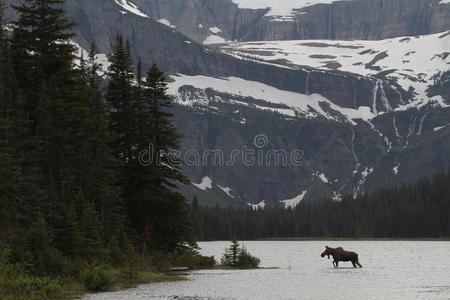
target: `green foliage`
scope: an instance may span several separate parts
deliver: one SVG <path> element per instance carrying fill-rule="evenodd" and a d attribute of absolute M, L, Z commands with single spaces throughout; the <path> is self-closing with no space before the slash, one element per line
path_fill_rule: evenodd
<path fill-rule="evenodd" d="M 16 265 L 13 265 L 1 260 L 0 263 L 0 299 L 5 300 L 39 300 L 62 299 L 66 298 L 63 287 L 56 281 L 46 277 L 34 277 L 27 274 L 23 269 Z"/>
<path fill-rule="evenodd" d="M 237 266 L 238 264 L 238 257 L 241 251 L 240 246 L 237 240 L 233 239 L 230 246 L 225 252 L 222 257 L 221 260 L 222 265 L 231 266 Z"/>
<path fill-rule="evenodd" d="M 196 250 L 191 249 L 170 253 L 164 253 L 159 251 L 154 253 L 148 257 L 149 261 L 148 262 L 149 267 L 154 271 L 159 272 L 165 272 L 169 270 L 171 266 L 182 267 L 186 267 L 189 269 L 197 269 L 213 267 L 216 263 L 216 262 L 213 256 L 203 256 L 199 254 Z"/>
<path fill-rule="evenodd" d="M 77 257 L 82 258 L 90 262 L 93 262 L 105 256 L 106 254 L 100 234 L 100 225 L 94 209 L 93 205 L 85 201 L 81 191 L 78 195 L 78 199 L 71 203 L 66 210 L 63 228 L 63 233 L 61 239 L 61 244 L 59 248 L 63 250 L 63 252 L 73 257 Z"/>
<path fill-rule="evenodd" d="M 215 256 L 203 256 L 199 254 L 197 254 L 192 257 L 191 269 L 192 268 L 199 268 L 197 269 L 212 267 L 217 263 L 214 257 Z"/>
<path fill-rule="evenodd" d="M 109 242 L 108 245 L 110 261 L 113 266 L 123 266 L 127 264 L 128 260 L 128 254 L 131 253 L 134 257 L 134 249 L 132 244 L 126 233 L 122 227 L 112 237 Z"/>
<path fill-rule="evenodd" d="M 12 165 L 11 150 L 6 143 L 7 137 L 8 124 L 5 120 L 0 118 L 0 196 L 0 230 L 10 229 L 16 227 L 16 223 L 19 216 L 17 210 L 16 203 L 21 200 L 21 194 L 20 190 L 21 182 L 21 175 L 19 169 Z M 0 236 L 2 236 L 1 232 Z"/>
<path fill-rule="evenodd" d="M 87 290 L 95 292 L 106 291 L 113 285 L 114 279 L 113 270 L 106 266 L 98 266 L 93 268 L 85 270 L 82 274 L 82 281 L 84 285 Z"/>
<path fill-rule="evenodd" d="M 239 258 L 237 266 L 241 267 L 242 268 L 256 268 L 258 267 L 260 263 L 260 259 L 251 255 L 247 250 L 245 247 L 240 251 L 239 256 Z"/>
<path fill-rule="evenodd" d="M 64 279 L 65 280 L 69 281 L 76 282 L 80 281 L 83 271 L 92 268 L 92 264 L 89 263 L 85 260 L 80 258 L 74 257 L 75 258 L 66 259 L 63 266 L 63 270 L 61 274 L 60 274 Z"/>
<path fill-rule="evenodd" d="M 41 276 L 51 276 L 55 277 L 60 275 L 64 267 L 64 259 L 59 250 L 55 248 L 51 231 L 47 224 L 41 219 L 37 219 L 23 238 L 20 238 L 13 241 L 11 249 L 8 254 L 8 259 L 13 263 L 19 264 L 32 275 Z"/>
<path fill-rule="evenodd" d="M 216 264 L 215 258 L 212 256 L 204 256 L 200 255 L 198 251 L 192 249 L 183 251 L 180 252 L 176 252 L 171 255 L 171 264 L 174 266 L 178 266 L 187 267 L 190 269 L 198 269 L 211 267 Z"/>
<path fill-rule="evenodd" d="M 172 265 L 170 256 L 160 251 L 158 251 L 154 253 L 149 257 L 149 263 L 154 271 L 159 272 L 167 272 L 170 268 Z"/>

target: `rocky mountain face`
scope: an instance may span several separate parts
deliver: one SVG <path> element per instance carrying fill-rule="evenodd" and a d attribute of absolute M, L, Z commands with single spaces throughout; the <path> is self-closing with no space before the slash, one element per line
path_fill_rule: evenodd
<path fill-rule="evenodd" d="M 208 90 L 205 95 L 203 91 L 187 86 L 181 93 L 188 97 L 196 98 L 207 97 L 210 101 L 190 106 L 181 105 L 176 107 L 177 125 L 187 137 L 183 143 L 184 155 L 193 149 L 200 154 L 198 164 L 186 163 L 185 170 L 196 184 L 201 184 L 206 176 L 212 183 L 201 189 L 194 187 L 190 193 L 202 198 L 211 199 L 221 198 L 229 203 L 242 202 L 260 203 L 265 200 L 266 205 L 293 200 L 303 194 L 303 200 L 313 200 L 328 196 L 337 199 L 346 194 L 354 195 L 386 186 L 409 183 L 445 170 L 450 166 L 450 160 L 447 154 L 450 149 L 450 109 L 444 109 L 430 105 L 421 109 L 414 109 L 383 114 L 370 121 L 358 120 L 355 125 L 347 122 L 338 122 L 320 117 L 310 119 L 300 118 L 290 118 L 277 113 L 261 110 L 251 105 L 253 98 L 244 99 Z M 210 157 L 205 162 L 200 159 L 209 151 L 221 150 L 225 162 L 232 157 L 232 151 L 242 149 L 243 145 L 254 151 L 261 151 L 264 158 L 272 151 L 282 149 L 289 153 L 295 150 L 301 150 L 301 164 L 273 164 L 243 163 L 241 155 L 232 165 L 221 164 Z M 261 134 L 267 137 L 267 144 L 262 148 L 256 147 L 254 138 Z M 231 188 L 230 195 L 225 194 L 219 187 Z M 237 99 L 250 105 L 238 104 Z M 184 158 L 190 162 L 192 158 L 188 155 Z"/>
<path fill-rule="evenodd" d="M 254 45 L 246 45 L 245 51 L 234 45 L 207 47 L 201 44 L 212 35 L 226 40 L 309 39 L 373 39 L 440 32 L 450 29 L 449 4 L 440 4 L 440 0 L 357 0 L 326 3 L 305 7 L 285 20 L 273 20 L 268 8 L 255 9 L 243 8 L 230 0 L 185 0 L 181 1 L 137 0 L 67 0 L 65 7 L 68 17 L 77 24 L 75 42 L 86 50 L 94 40 L 102 53 L 109 54 L 118 31 L 130 40 L 134 58 L 141 58 L 145 67 L 155 62 L 169 75 L 169 91 L 175 98 L 175 123 L 185 136 L 182 157 L 186 160 L 185 171 L 194 184 L 179 187 L 190 200 L 195 194 L 204 203 L 251 203 L 260 207 L 276 203 L 293 206 L 300 201 L 331 197 L 337 200 L 344 194 L 358 194 L 388 185 L 412 182 L 450 167 L 448 155 L 450 148 L 450 112 L 447 85 L 441 84 L 428 95 L 424 91 L 430 76 L 414 75 L 414 70 L 402 71 L 401 64 L 413 55 L 408 52 L 398 59 L 401 63 L 391 67 L 394 57 L 386 50 L 357 45 L 350 48 L 338 46 L 335 55 L 308 53 L 307 58 L 322 60 L 326 68 L 305 59 L 298 61 L 288 60 L 290 53 L 268 47 L 261 49 Z M 416 58 L 422 64 L 434 63 L 444 68 L 449 64 L 447 52 L 441 51 L 427 60 L 419 54 L 427 49 L 416 49 Z M 300 164 L 274 162 L 278 149 L 290 154 L 300 150 Z M 241 155 L 244 146 L 256 154 L 256 161 L 250 164 L 237 155 L 231 165 L 225 162 L 239 150 Z M 335 67 L 351 56 L 342 52 L 348 49 L 357 60 L 347 66 Z M 190 161 L 189 153 L 211 155 L 205 161 Z M 275 155 L 264 163 L 259 163 L 257 154 L 266 158 L 269 152 Z M 449 39 L 439 37 L 438 41 L 444 50 Z M 220 150 L 224 162 L 216 161 L 215 150 Z M 373 57 L 363 63 L 358 59 L 366 55 Z M 302 53 L 302 49 L 288 47 L 288 51 Z M 15 16 L 9 9 L 6 14 L 11 21 Z M 320 48 L 332 47 L 321 41 Z M 424 99 L 418 99 L 418 86 Z M 285 58 L 270 57 L 281 53 Z M 370 71 L 361 73 L 358 68 Z"/>
<path fill-rule="evenodd" d="M 288 19 L 266 14 L 271 10 L 265 7 L 266 1 L 261 1 L 261 7 L 250 9 L 239 6 L 240 0 L 191 0 L 177 1 L 155 0 L 136 0 L 135 3 L 151 16 L 171 26 L 199 43 L 208 42 L 209 37 L 216 36 L 228 41 L 286 40 L 313 39 L 364 39 L 376 40 L 402 36 L 419 35 L 442 32 L 450 28 L 450 3 L 443 3 L 439 0 L 363 0 L 339 1 L 314 5 L 314 0 L 309 7 L 294 8 Z"/>
<path fill-rule="evenodd" d="M 304 8 L 295 16 L 295 21 L 288 25 L 282 25 L 269 21 L 242 38 L 246 40 L 277 40 L 300 39 L 336 39 L 343 40 L 347 39 L 376 40 L 402 36 L 421 35 L 442 32 L 450 28 L 450 5 L 439 4 L 439 0 L 434 1 L 412 0 L 356 0 L 352 1 L 339 1 L 326 5 L 316 5 Z"/>
<path fill-rule="evenodd" d="M 155 19 L 167 24 L 198 42 L 201 43 L 210 35 L 216 33 L 217 35 L 227 39 L 238 39 L 248 33 L 249 29 L 255 27 L 263 19 L 267 9 L 253 10 L 255 9 L 241 9 L 234 3 L 230 0 L 212 0 L 208 1 L 190 0 L 183 1 L 145 0 L 139 0 L 135 3 Z"/>

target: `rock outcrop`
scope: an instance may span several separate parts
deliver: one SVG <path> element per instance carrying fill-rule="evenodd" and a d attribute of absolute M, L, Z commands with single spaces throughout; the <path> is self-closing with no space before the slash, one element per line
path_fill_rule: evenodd
<path fill-rule="evenodd" d="M 139 6 L 156 20 L 166 19 L 179 31 L 185 34 L 194 40 L 201 43 L 216 32 L 215 28 L 221 31 L 216 34 L 226 40 L 250 41 L 265 40 L 329 39 L 364 39 L 375 40 L 403 36 L 410 36 L 442 32 L 450 29 L 450 4 L 440 3 L 440 0 L 365 0 L 337 1 L 330 4 L 317 4 L 298 10 L 293 20 L 285 21 L 274 21 L 273 17 L 264 16 L 268 9 L 241 9 L 230 0 L 213 0 L 209 1 L 193 0 L 176 1 L 156 0 L 133 0 Z"/>

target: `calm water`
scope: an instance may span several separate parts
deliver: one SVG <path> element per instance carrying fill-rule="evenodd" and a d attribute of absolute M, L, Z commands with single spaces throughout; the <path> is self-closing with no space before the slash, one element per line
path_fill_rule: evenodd
<path fill-rule="evenodd" d="M 126 291 L 99 294 L 85 297 L 92 300 L 139 299 L 256 299 L 419 299 L 450 299 L 450 242 L 382 241 L 341 241 L 337 242 L 307 241 L 290 242 L 270 241 L 260 241 L 256 242 L 245 242 L 245 245 L 252 254 L 261 258 L 262 267 L 278 267 L 278 269 L 240 270 L 217 270 L 197 271 L 189 273 L 187 281 L 158 283 L 140 286 Z M 340 262 L 340 269 L 333 269 L 331 260 L 319 257 L 326 244 L 332 247 L 342 246 L 344 249 L 358 251 L 362 269 L 354 269 L 350 263 Z M 215 256 L 219 260 L 228 242 L 209 242 L 200 244 L 202 254 Z"/>

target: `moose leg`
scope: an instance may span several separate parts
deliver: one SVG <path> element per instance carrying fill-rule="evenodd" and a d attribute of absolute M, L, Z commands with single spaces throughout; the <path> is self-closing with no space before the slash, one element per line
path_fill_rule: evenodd
<path fill-rule="evenodd" d="M 339 261 L 335 261 L 334 264 L 335 262 L 335 268 L 338 268 L 338 265 Z"/>
<path fill-rule="evenodd" d="M 357 268 L 356 263 L 355 261 L 351 261 L 352 264 L 354 268 Z"/>
<path fill-rule="evenodd" d="M 357 260 L 356 263 L 361 269 L 362 267 L 362 266 L 359 262 L 359 260 Z"/>

